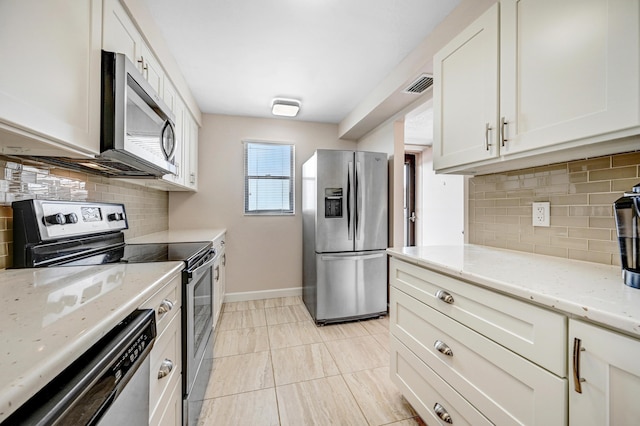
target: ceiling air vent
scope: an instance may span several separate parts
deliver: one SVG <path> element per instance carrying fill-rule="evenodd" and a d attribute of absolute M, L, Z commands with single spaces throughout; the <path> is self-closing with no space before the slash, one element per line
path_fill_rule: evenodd
<path fill-rule="evenodd" d="M 428 74 L 421 74 L 418 78 L 411 83 L 408 87 L 403 90 L 403 93 L 414 94 L 420 94 L 430 88 L 433 84 L 433 76 Z"/>

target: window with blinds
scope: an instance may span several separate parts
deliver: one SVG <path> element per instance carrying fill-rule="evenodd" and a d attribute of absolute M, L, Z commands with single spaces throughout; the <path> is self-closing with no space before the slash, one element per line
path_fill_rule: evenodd
<path fill-rule="evenodd" d="M 244 200 L 244 212 L 248 215 L 294 215 L 294 145 L 290 144 L 244 141 L 244 175 L 245 179 Z"/>

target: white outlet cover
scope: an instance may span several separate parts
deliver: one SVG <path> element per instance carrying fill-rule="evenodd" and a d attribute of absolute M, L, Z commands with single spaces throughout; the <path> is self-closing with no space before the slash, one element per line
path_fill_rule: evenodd
<path fill-rule="evenodd" d="M 550 202 L 532 202 L 532 225 L 542 227 L 550 227 Z"/>

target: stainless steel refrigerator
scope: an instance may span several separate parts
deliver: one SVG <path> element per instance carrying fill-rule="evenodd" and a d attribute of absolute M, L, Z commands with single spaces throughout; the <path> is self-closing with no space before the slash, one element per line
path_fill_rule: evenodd
<path fill-rule="evenodd" d="M 311 158 L 304 163 L 302 170 L 303 258 L 303 295 L 304 303 L 317 324 L 379 316 L 387 313 L 387 258 L 385 250 L 388 242 L 388 205 L 387 201 L 388 175 L 387 155 L 383 153 L 331 150 L 317 150 Z"/>

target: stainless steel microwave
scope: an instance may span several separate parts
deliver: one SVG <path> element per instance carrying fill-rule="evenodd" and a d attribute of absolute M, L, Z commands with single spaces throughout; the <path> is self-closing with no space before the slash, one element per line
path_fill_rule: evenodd
<path fill-rule="evenodd" d="M 133 64 L 124 54 L 102 51 L 102 91 L 101 157 L 113 159 L 159 176 L 169 173 L 176 173 L 174 162 L 176 140 L 173 113 Z"/>
<path fill-rule="evenodd" d="M 173 113 L 134 65 L 124 54 L 102 51 L 102 77 L 100 154 L 92 158 L 79 158 L 36 156 L 26 156 L 29 158 L 58 166 L 109 177 L 146 178 L 156 178 L 168 174 L 176 174 L 176 167 L 174 161 L 176 139 Z"/>

